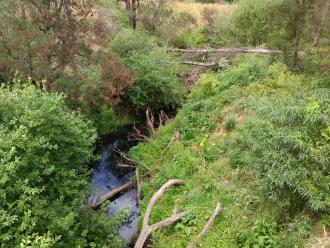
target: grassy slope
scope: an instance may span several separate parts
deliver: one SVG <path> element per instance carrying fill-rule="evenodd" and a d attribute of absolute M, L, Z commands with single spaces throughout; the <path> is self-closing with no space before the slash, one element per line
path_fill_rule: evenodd
<path fill-rule="evenodd" d="M 284 70 L 278 73 L 276 78 L 270 83 L 267 79 L 260 80 L 266 75 L 259 75 L 263 70 L 267 70 L 267 65 L 258 58 L 227 71 L 221 76 L 211 73 L 204 74 L 198 85 L 191 94 L 187 102 L 174 120 L 157 131 L 149 142 L 141 144 L 131 150 L 131 154 L 134 158 L 152 169 L 152 179 L 143 183 L 142 189 L 143 199 L 141 209 L 142 213 L 153 193 L 168 179 L 178 178 L 186 180 L 186 186 L 169 190 L 153 210 L 152 221 L 156 222 L 170 215 L 174 207 L 180 210 L 187 210 L 191 213 L 181 222 L 166 229 L 153 234 L 153 247 L 184 247 L 200 232 L 218 201 L 222 203 L 222 210 L 213 227 L 198 246 L 202 247 L 302 247 L 304 236 L 308 230 L 307 219 L 302 216 L 284 222 L 282 218 L 283 212 L 278 205 L 268 202 L 261 197 L 256 186 L 256 180 L 250 171 L 244 168 L 236 169 L 230 166 L 228 152 L 226 148 L 228 142 L 236 132 L 235 125 L 240 126 L 248 117 L 256 114 L 254 108 L 261 100 L 281 97 L 288 94 L 298 88 L 301 90 L 306 88 L 300 77 L 291 74 Z M 176 141 L 171 138 L 175 132 L 180 132 L 180 140 Z M 260 68 L 251 73 L 251 63 L 257 64 Z M 141 166 L 140 170 L 145 170 L 145 166 Z"/>

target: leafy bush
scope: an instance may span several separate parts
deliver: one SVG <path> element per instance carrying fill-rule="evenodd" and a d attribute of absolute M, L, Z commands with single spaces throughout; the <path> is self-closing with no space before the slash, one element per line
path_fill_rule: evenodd
<path fill-rule="evenodd" d="M 275 242 L 276 224 L 274 221 L 264 220 L 257 220 L 253 225 L 250 231 L 244 230 L 240 231 L 242 232 L 237 235 L 237 243 L 238 247 L 245 248 L 273 248 L 277 247 Z"/>
<path fill-rule="evenodd" d="M 206 41 L 203 28 L 202 27 L 198 27 L 200 28 L 187 29 L 182 32 L 179 37 L 180 43 L 182 44 L 178 47 L 189 48 L 194 48 L 200 46 Z"/>
<path fill-rule="evenodd" d="M 260 189 L 271 200 L 281 202 L 283 206 L 293 209 L 304 207 L 317 212 L 328 211 L 330 206 L 329 189 L 330 181 L 328 176 L 330 160 L 330 90 L 322 89 L 307 93 L 296 93 L 292 96 L 283 96 L 279 99 L 261 103 L 262 107 L 257 107 L 258 117 L 252 118 L 240 128 L 234 139 L 232 158 L 233 165 L 250 166 L 258 177 Z"/>
<path fill-rule="evenodd" d="M 147 34 L 142 31 L 135 31 L 131 29 L 122 29 L 115 37 L 111 42 L 111 46 L 112 50 L 118 54 L 121 58 L 123 58 L 137 52 L 143 53 L 148 51 L 156 46 L 155 40 L 153 39 Z"/>
<path fill-rule="evenodd" d="M 167 52 L 167 50 L 162 48 L 156 48 L 148 52 L 142 53 L 135 53 L 130 57 L 126 61 L 128 67 L 135 72 L 137 78 L 132 86 L 128 89 L 126 97 L 135 110 L 143 110 L 149 107 L 154 110 L 167 109 L 172 109 L 178 106 L 184 94 L 184 89 L 179 80 L 178 76 L 176 75 L 178 70 L 178 62 L 175 56 Z"/>
<path fill-rule="evenodd" d="M 233 85 L 242 86 L 246 86 L 250 83 L 255 82 L 262 82 L 267 75 L 267 68 L 269 61 L 267 57 L 255 56 L 243 56 L 236 59 L 233 67 L 229 68 L 222 73 L 218 77 L 220 82 L 219 89 L 222 90 L 227 88 Z"/>
<path fill-rule="evenodd" d="M 121 245 L 120 239 L 116 236 L 115 219 L 110 219 L 87 208 L 82 207 L 83 201 L 86 196 L 89 183 L 89 171 L 82 165 L 92 156 L 96 133 L 90 122 L 66 108 L 63 95 L 47 93 L 32 86 L 28 86 L 21 88 L 15 86 L 11 89 L 0 87 L 0 215 L 0 242 L 2 247 L 90 247 L 97 243 L 100 247 L 110 245 L 116 247 Z"/>
<path fill-rule="evenodd" d="M 114 51 L 119 55 L 122 61 L 134 74 L 134 84 L 126 90 L 125 99 L 127 105 L 136 111 L 144 110 L 150 108 L 156 111 L 162 109 L 173 109 L 178 106 L 184 94 L 184 89 L 179 80 L 177 73 L 180 68 L 178 58 L 173 54 L 168 52 L 166 48 L 162 48 L 156 45 L 155 40 L 150 36 L 142 32 L 136 32 L 128 30 L 124 30 L 112 41 L 111 46 Z"/>
<path fill-rule="evenodd" d="M 101 112 L 96 112 L 92 114 L 91 118 L 95 124 L 96 127 L 99 135 L 112 134 L 120 132 L 123 127 L 131 124 L 134 122 L 133 117 L 127 114 L 125 114 L 117 113 L 114 108 L 110 107 L 109 108 L 105 108 L 100 111 Z"/>
<path fill-rule="evenodd" d="M 165 23 L 157 30 L 156 34 L 159 38 L 159 39 L 170 46 L 180 48 L 184 48 L 188 46 L 184 39 L 184 36 L 188 36 L 190 32 L 194 32 L 196 29 L 194 37 L 190 40 L 196 40 L 198 41 L 204 40 L 203 34 L 200 33 L 200 29 L 195 27 L 197 21 L 195 17 L 188 13 L 184 12 L 180 12 L 178 13 L 173 13 L 167 23 Z"/>
<path fill-rule="evenodd" d="M 149 31 L 154 32 L 161 26 L 165 24 L 170 18 L 173 12 L 169 1 L 159 0 L 146 0 L 146 1 L 142 3 L 138 10 L 139 19 L 142 25 L 145 29 Z"/>
<path fill-rule="evenodd" d="M 240 45 L 238 40 L 235 36 L 235 29 L 233 20 L 231 15 L 221 14 L 216 17 L 213 24 L 211 29 L 209 31 L 208 40 L 211 45 L 218 47 L 233 46 Z"/>

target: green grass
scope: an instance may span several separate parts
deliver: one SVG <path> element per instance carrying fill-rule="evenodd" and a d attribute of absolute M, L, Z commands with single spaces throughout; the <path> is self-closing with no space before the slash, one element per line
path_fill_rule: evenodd
<path fill-rule="evenodd" d="M 213 73 L 209 72 L 203 75 L 187 101 L 174 119 L 167 125 L 159 129 L 148 142 L 136 146 L 129 152 L 135 160 L 142 162 L 151 168 L 151 179 L 143 182 L 141 212 L 143 213 L 153 193 L 167 180 L 176 178 L 186 180 L 186 186 L 171 189 L 164 195 L 153 211 L 151 221 L 156 222 L 171 215 L 173 208 L 190 212 L 183 220 L 165 229 L 152 234 L 152 248 L 184 247 L 200 232 L 218 202 L 222 204 L 222 209 L 213 226 L 197 247 L 303 247 L 304 240 L 310 233 L 309 226 L 310 218 L 298 210 L 293 217 L 287 215 L 281 205 L 273 202 L 266 198 L 260 193 L 259 182 L 253 169 L 248 166 L 242 167 L 233 166 L 230 155 L 232 139 L 238 135 L 238 131 L 245 123 L 248 118 L 258 115 L 257 108 L 262 101 L 279 98 L 289 95 L 298 88 L 303 91 L 309 89 L 310 85 L 306 84 L 302 76 L 291 74 L 287 69 L 276 64 L 270 64 L 270 60 L 259 58 L 250 58 L 241 60 L 237 64 L 221 73 Z M 171 139 L 175 132 L 179 132 L 180 137 L 179 141 Z M 147 168 L 140 166 L 141 173 Z"/>

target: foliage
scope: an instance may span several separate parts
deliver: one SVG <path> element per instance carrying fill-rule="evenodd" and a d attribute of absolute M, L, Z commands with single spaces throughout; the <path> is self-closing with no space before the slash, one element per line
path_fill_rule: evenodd
<path fill-rule="evenodd" d="M 144 1 L 138 9 L 138 14 L 142 25 L 146 30 L 154 32 L 162 25 L 168 21 L 171 16 L 173 11 L 169 4 L 169 0 L 146 0 L 148 1 Z"/>
<path fill-rule="evenodd" d="M 275 237 L 276 225 L 277 224 L 272 221 L 267 220 L 263 220 L 259 221 L 259 220 L 254 223 L 252 227 L 251 232 L 252 233 L 248 232 L 245 237 L 243 236 L 238 237 L 238 247 L 249 248 L 251 247 L 256 248 L 276 248 Z"/>
<path fill-rule="evenodd" d="M 209 42 L 214 45 L 219 46 L 266 46 L 272 48 L 278 48 L 284 51 L 287 61 L 296 67 L 298 64 L 298 57 L 299 51 L 311 45 L 311 38 L 316 29 L 322 28 L 326 30 L 328 25 L 323 25 L 318 21 L 321 14 L 320 10 L 326 1 L 318 1 L 272 0 L 267 0 L 263 1 L 257 0 L 243 0 L 238 2 L 237 6 L 231 15 L 219 15 L 216 19 L 213 26 L 209 31 Z"/>
<path fill-rule="evenodd" d="M 116 53 L 122 58 L 128 57 L 135 53 L 143 53 L 148 51 L 156 46 L 155 40 L 151 38 L 148 34 L 142 31 L 134 31 L 130 29 L 122 29 L 114 38 L 111 42 L 111 46 L 112 50 Z"/>
<path fill-rule="evenodd" d="M 65 0 L 39 1 L 5 0 L 0 2 L 0 62 L 7 72 L 8 80 L 17 72 L 23 78 L 29 77 L 35 80 L 42 80 L 46 79 L 51 82 L 61 76 L 67 67 L 70 67 L 78 55 L 88 57 L 90 53 L 89 46 L 83 38 L 83 34 L 87 32 L 88 28 L 88 24 L 87 19 L 94 5 L 94 1 L 83 1 L 71 0 L 69 5 Z"/>
<path fill-rule="evenodd" d="M 107 108 L 103 108 L 100 112 L 95 112 L 91 115 L 91 119 L 94 123 L 94 124 L 97 129 L 99 135 L 111 134 L 120 133 L 120 132 L 122 128 L 131 124 L 135 121 L 134 120 L 132 116 L 126 113 L 122 113 L 115 111 L 115 109 L 111 107 Z"/>
<path fill-rule="evenodd" d="M 195 28 L 193 29 L 187 29 L 182 32 L 179 38 L 180 39 L 182 44 L 178 47 L 187 48 L 193 48 L 198 47 L 205 43 L 205 37 L 203 28 Z"/>
<path fill-rule="evenodd" d="M 247 57 L 238 57 L 236 60 L 236 67 L 226 69 L 223 73 L 219 75 L 219 79 L 220 83 L 219 88 L 222 90 L 234 85 L 242 86 L 246 86 L 251 83 L 261 81 L 266 77 L 267 65 L 270 61 L 267 57 L 255 56 L 249 56 Z"/>
<path fill-rule="evenodd" d="M 310 218 L 305 211 L 310 209 L 308 205 L 297 205 L 311 196 L 306 194 L 300 198 L 289 198 L 269 202 L 269 194 L 280 192 L 282 197 L 287 192 L 300 193 L 292 188 L 280 188 L 271 181 L 269 177 L 274 171 L 278 180 L 286 180 L 286 184 L 294 185 L 300 181 L 299 177 L 304 174 L 308 182 L 313 181 L 308 191 L 316 193 L 314 200 L 323 207 L 316 210 L 320 215 L 328 216 L 325 200 L 328 196 L 326 171 L 329 154 L 328 142 L 322 133 L 326 133 L 329 113 L 328 94 L 322 90 L 311 91 L 315 86 L 302 75 L 292 74 L 284 64 L 273 62 L 268 58 L 246 56 L 237 60 L 232 66 L 221 72 L 209 72 L 202 74 L 197 84 L 176 116 L 169 124 L 160 128 L 148 142 L 140 144 L 129 151 L 131 155 L 139 164 L 139 168 L 143 171 L 150 167 L 151 179 L 143 182 L 141 212 L 145 208 L 154 191 L 165 181 L 174 177 L 186 180 L 185 187 L 168 192 L 155 208 L 152 217 L 153 221 L 157 221 L 170 215 L 173 208 L 188 211 L 189 215 L 180 222 L 171 227 L 152 234 L 152 247 L 185 247 L 202 229 L 216 201 L 220 201 L 222 205 L 221 213 L 207 234 L 198 245 L 204 247 L 303 247 L 305 238 L 310 235 Z M 277 139 L 273 139 L 261 126 L 266 125 L 265 129 L 269 130 L 267 122 L 272 122 L 272 135 L 277 135 Z M 270 167 L 271 156 L 278 159 L 282 166 Z M 292 137 L 301 138 L 302 142 L 290 143 Z M 285 168 L 288 163 L 292 166 L 292 173 Z M 309 104 L 315 101 L 319 103 L 320 108 Z M 306 152 L 296 152 L 306 145 Z M 172 139 L 178 132 L 179 140 Z M 314 215 L 313 221 L 320 220 Z M 288 118 L 292 115 L 299 119 Z M 293 175 L 289 180 L 288 174 Z M 260 125 L 256 126 L 257 120 Z"/>
<path fill-rule="evenodd" d="M 89 171 L 83 165 L 92 155 L 96 134 L 90 123 L 74 112 L 70 111 L 65 105 L 63 95 L 47 93 L 34 86 L 28 86 L 20 87 L 16 85 L 11 88 L 0 87 L 0 173 L 1 177 L 0 184 L 0 221 L 0 242 L 2 247 L 90 247 L 97 243 L 99 247 L 104 247 L 110 244 L 115 247 L 120 246 L 121 242 L 115 234 L 115 219 L 106 218 L 103 213 L 98 214 L 89 209 L 82 206 L 89 184 Z"/>
<path fill-rule="evenodd" d="M 160 48 L 156 48 L 145 54 L 134 53 L 129 59 L 127 65 L 130 69 L 136 73 L 138 78 L 132 86 L 127 90 L 127 97 L 136 110 L 142 110 L 149 107 L 155 110 L 166 109 L 175 109 L 179 104 L 184 94 L 184 90 L 176 74 L 178 70 L 178 62 L 176 57 L 165 50 L 167 49 Z"/>
<path fill-rule="evenodd" d="M 153 38 L 142 32 L 135 32 L 128 30 L 124 30 L 112 41 L 111 45 L 112 49 L 118 54 L 125 65 L 133 72 L 135 77 L 134 84 L 130 87 L 129 87 L 125 96 L 126 102 L 135 111 L 145 110 L 149 107 L 155 111 L 163 109 L 174 109 L 179 105 L 184 93 L 184 90 L 176 74 L 180 68 L 179 65 L 178 59 L 175 55 L 170 53 L 164 48 L 157 46 Z"/>
<path fill-rule="evenodd" d="M 234 140 L 233 164 L 251 167 L 259 178 L 259 185 L 264 194 L 275 202 L 280 202 L 287 208 L 293 208 L 306 207 L 314 211 L 326 211 L 329 207 L 329 179 L 328 175 L 329 157 L 329 134 L 330 112 L 329 91 L 323 89 L 307 93 L 296 93 L 292 96 L 284 96 L 277 100 L 262 102 L 262 106 L 257 109 L 260 116 L 251 119 L 241 127 Z"/>
<path fill-rule="evenodd" d="M 193 41 L 197 41 L 198 44 L 204 40 L 201 28 L 195 28 L 196 22 L 196 18 L 190 14 L 185 12 L 177 12 L 179 13 L 174 12 L 170 17 L 167 22 L 160 26 L 155 34 L 161 39 L 164 43 L 174 47 L 184 48 L 190 46 L 195 46 L 196 42 L 189 45 L 184 38 L 187 38 Z"/>
<path fill-rule="evenodd" d="M 231 116 L 227 118 L 224 123 L 224 129 L 227 131 L 233 131 L 231 130 L 235 129 L 236 125 L 236 120 L 234 116 Z"/>

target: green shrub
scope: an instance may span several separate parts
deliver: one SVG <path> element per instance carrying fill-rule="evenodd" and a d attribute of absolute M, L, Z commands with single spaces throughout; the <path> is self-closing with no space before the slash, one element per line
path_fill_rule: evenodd
<path fill-rule="evenodd" d="M 237 243 L 238 247 L 245 248 L 273 248 L 277 247 L 275 239 L 276 227 L 277 229 L 276 224 L 274 221 L 270 220 L 257 220 L 253 225 L 251 229 L 252 230 L 243 230 L 239 233 L 237 235 Z"/>
<path fill-rule="evenodd" d="M 120 132 L 124 126 L 131 125 L 134 121 L 133 117 L 124 112 L 124 114 L 118 113 L 114 110 L 114 108 L 109 107 L 101 110 L 101 112 L 94 112 L 91 116 L 90 118 L 92 119 L 97 130 L 99 135 L 112 134 Z"/>
<path fill-rule="evenodd" d="M 306 93 L 296 93 L 292 96 L 282 96 L 276 100 L 263 101 L 257 109 L 258 117 L 252 118 L 241 127 L 235 137 L 233 144 L 232 161 L 233 165 L 247 166 L 253 169 L 258 178 L 260 188 L 267 198 L 280 203 L 292 211 L 303 207 L 318 212 L 329 211 L 330 201 L 328 192 L 330 183 L 328 173 L 330 161 L 330 92 L 327 88 Z"/>
<path fill-rule="evenodd" d="M 204 29 L 202 27 L 198 27 L 200 28 L 187 29 L 182 32 L 179 37 L 179 42 L 182 44 L 178 47 L 189 48 L 194 48 L 202 45 L 206 41 L 204 33 Z"/>
<path fill-rule="evenodd" d="M 4 247 L 90 247 L 96 244 L 103 246 L 109 246 L 120 247 L 121 241 L 116 235 L 116 222 L 114 218 L 106 218 L 102 212 L 98 213 L 82 206 L 89 189 L 89 171 L 82 165 L 92 157 L 96 133 L 90 122 L 68 109 L 65 104 L 63 95 L 47 93 L 33 86 L 28 86 L 21 88 L 15 86 L 11 89 L 0 87 L 0 223 L 0 244 Z"/>
<path fill-rule="evenodd" d="M 149 107 L 154 110 L 167 109 L 175 109 L 180 103 L 185 91 L 177 75 L 179 63 L 177 57 L 167 52 L 166 48 L 156 48 L 148 52 L 142 53 L 135 53 L 127 59 L 127 66 L 136 73 L 137 78 L 133 85 L 128 89 L 127 94 L 128 100 L 135 110 L 143 110 Z"/>
<path fill-rule="evenodd" d="M 236 46 L 240 45 L 238 40 L 236 36 L 235 28 L 232 16 L 228 15 L 221 14 L 216 17 L 212 26 L 212 29 L 209 31 L 208 40 L 212 45 L 217 47 Z"/>
<path fill-rule="evenodd" d="M 135 31 L 131 29 L 122 29 L 115 37 L 111 42 L 111 46 L 112 50 L 118 54 L 123 60 L 127 56 L 129 56 L 137 52 L 142 53 L 147 52 L 151 49 L 155 47 L 156 47 L 156 43 L 154 39 L 153 39 L 147 34 L 142 31 Z"/>
<path fill-rule="evenodd" d="M 170 19 L 160 27 L 158 29 L 156 33 L 160 40 L 166 44 L 173 47 L 180 48 L 184 48 L 188 46 L 184 39 L 185 36 L 189 36 L 189 32 L 193 32 L 196 29 L 194 37 L 188 39 L 199 42 L 203 39 L 204 41 L 204 37 L 200 30 L 202 29 L 195 27 L 197 21 L 195 17 L 188 13 L 184 12 L 177 13 L 173 13 Z"/>
<path fill-rule="evenodd" d="M 128 69 L 134 73 L 134 84 L 127 89 L 124 98 L 124 103 L 136 112 L 150 108 L 156 111 L 163 109 L 175 109 L 180 103 L 185 92 L 177 74 L 180 68 L 178 57 L 166 50 L 168 49 L 157 46 L 154 39 L 150 36 L 142 32 L 128 30 L 124 30 L 111 42 L 111 47 L 117 54 Z"/>
<path fill-rule="evenodd" d="M 215 94 L 219 86 L 219 83 L 218 76 L 216 73 L 206 72 L 208 73 L 203 73 L 199 79 L 196 84 L 197 87 L 194 87 L 191 92 L 190 97 L 194 99 L 202 99 L 208 96 Z"/>
<path fill-rule="evenodd" d="M 223 90 L 233 85 L 242 86 L 246 86 L 253 82 L 262 82 L 267 75 L 267 67 L 269 63 L 269 59 L 267 57 L 257 56 L 243 56 L 236 59 L 234 66 L 229 68 L 222 73 L 218 77 L 220 82 L 219 89 Z"/>

